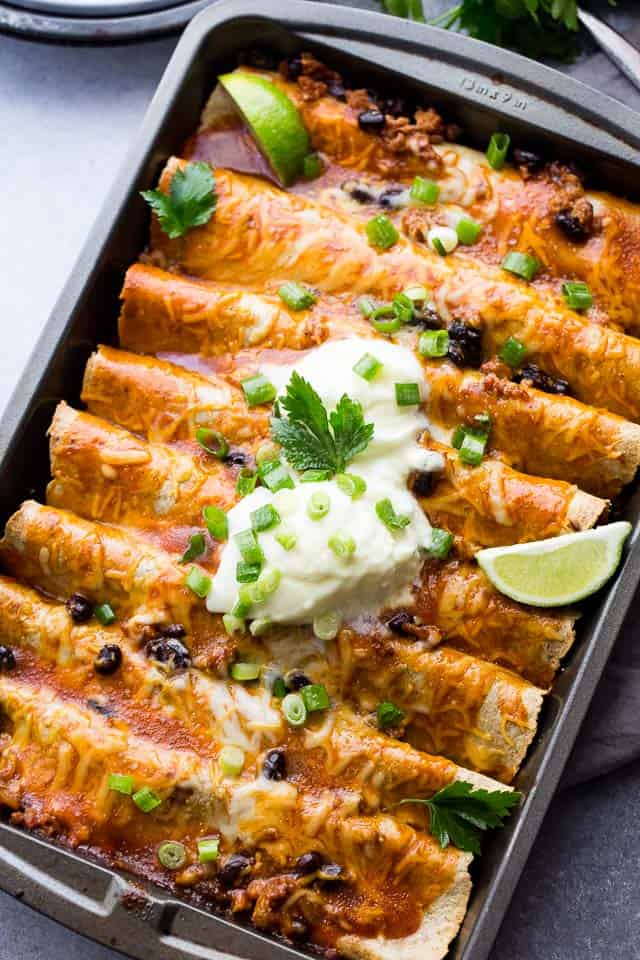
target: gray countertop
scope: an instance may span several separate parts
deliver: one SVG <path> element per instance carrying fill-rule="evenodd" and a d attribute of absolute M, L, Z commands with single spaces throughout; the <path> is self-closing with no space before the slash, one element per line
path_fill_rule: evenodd
<path fill-rule="evenodd" d="M 107 191 L 175 44 L 174 38 L 112 48 L 54 47 L 0 36 L 0 248 L 4 276 L 0 288 L 0 312 L 5 330 L 0 358 L 0 410 L 5 405 Z M 554 800 L 491 956 L 495 960 L 640 960 L 640 895 L 638 875 L 640 855 L 640 762 L 596 780 L 564 791 Z M 79 937 L 0 893 L 0 960 L 115 960 L 116 954 Z M 640 110 L 640 96 L 602 55 L 594 52 L 571 68 L 571 73 Z M 628 13 L 636 4 L 623 4 L 613 18 L 640 42 L 640 13 Z"/>

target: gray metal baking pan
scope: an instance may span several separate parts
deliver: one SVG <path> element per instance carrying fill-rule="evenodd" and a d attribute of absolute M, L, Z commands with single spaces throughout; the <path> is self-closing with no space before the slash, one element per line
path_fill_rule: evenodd
<path fill-rule="evenodd" d="M 289 0 L 271 2 L 267 18 L 262 0 L 230 0 L 203 11 L 187 29 L 167 69 L 128 158 L 45 329 L 0 425 L 0 519 L 2 523 L 26 496 L 42 497 L 49 474 L 46 428 L 58 399 L 77 404 L 84 365 L 97 342 L 114 342 L 119 290 L 126 267 L 135 259 L 147 240 L 148 215 L 137 191 L 153 185 L 164 162 L 196 128 L 202 106 L 219 73 L 233 67 L 240 52 L 258 44 L 282 57 L 310 47 L 353 79 L 415 93 L 463 123 L 468 141 L 483 146 L 495 128 L 508 129 L 519 143 L 583 165 L 598 185 L 640 200 L 640 117 L 624 106 L 552 70 L 505 51 L 436 29 L 347 8 Z M 260 960 L 301 957 L 302 952 L 127 878 L 68 851 L 0 822 L 0 887 L 75 930 L 137 958 L 217 960 L 232 956 Z M 525 794 L 525 803 L 503 831 L 487 838 L 485 855 L 474 865 L 474 891 L 464 925 L 450 952 L 450 960 L 485 960 L 554 791 L 598 681 L 640 581 L 640 493 L 626 502 L 626 514 L 635 526 L 630 545 L 616 579 L 586 608 L 577 645 L 546 701 L 538 734 L 516 783 Z"/>

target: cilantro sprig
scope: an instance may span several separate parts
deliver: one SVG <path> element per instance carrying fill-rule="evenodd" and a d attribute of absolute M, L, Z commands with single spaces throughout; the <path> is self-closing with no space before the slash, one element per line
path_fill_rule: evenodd
<path fill-rule="evenodd" d="M 462 0 L 431 21 L 433 25 L 464 30 L 472 37 L 505 47 L 518 50 L 533 58 L 550 57 L 567 61 L 573 60 L 579 51 L 577 0 Z M 421 0 L 383 0 L 383 6 L 388 12 L 414 20 L 421 20 Z M 615 0 L 609 0 L 611 5 L 615 7 Z"/>
<path fill-rule="evenodd" d="M 361 404 L 344 394 L 332 412 L 328 414 L 322 400 L 308 381 L 294 370 L 284 396 L 276 403 L 271 423 L 273 437 L 283 447 L 288 463 L 299 471 L 314 469 L 327 471 L 332 475 L 343 472 L 350 461 L 367 447 L 374 435 L 374 423 L 365 423 Z M 285 419 L 281 414 L 281 407 L 289 414 Z"/>
<path fill-rule="evenodd" d="M 207 224 L 216 209 L 217 201 L 214 176 L 209 165 L 204 162 L 188 163 L 184 168 L 176 170 L 172 178 L 168 195 L 159 190 L 148 190 L 140 192 L 143 197 L 157 215 L 162 230 L 172 239 L 183 236 L 190 228 Z"/>
<path fill-rule="evenodd" d="M 516 791 L 489 791 L 485 789 L 475 789 L 471 783 L 460 780 L 447 785 L 429 799 L 417 798 L 401 800 L 400 804 L 416 803 L 424 805 L 428 808 L 430 816 L 430 831 L 444 849 L 451 843 L 459 849 L 476 854 L 480 854 L 480 839 L 482 831 L 503 826 L 503 821 L 520 801 L 522 795 Z"/>

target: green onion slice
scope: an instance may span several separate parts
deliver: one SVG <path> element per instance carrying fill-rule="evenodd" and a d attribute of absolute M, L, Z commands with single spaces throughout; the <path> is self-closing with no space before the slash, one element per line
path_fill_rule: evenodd
<path fill-rule="evenodd" d="M 366 492 L 367 485 L 364 479 L 359 476 L 352 473 L 341 473 L 336 475 L 335 481 L 341 491 L 354 500 L 359 498 Z"/>
<path fill-rule="evenodd" d="M 229 451 L 229 445 L 222 433 L 216 430 L 209 428 L 198 428 L 195 434 L 196 440 L 201 447 L 208 453 L 220 460 L 225 459 Z"/>
<path fill-rule="evenodd" d="M 187 860 L 187 852 L 185 846 L 181 843 L 177 841 L 167 841 L 159 845 L 157 852 L 158 859 L 162 866 L 170 870 L 177 870 L 184 866 Z"/>
<path fill-rule="evenodd" d="M 313 520 L 317 521 L 324 518 L 329 512 L 330 508 L 330 498 L 324 491 L 318 491 L 313 493 L 309 499 L 307 506 L 307 515 Z"/>
<path fill-rule="evenodd" d="M 377 711 L 376 710 L 378 724 L 381 729 L 385 729 L 390 727 L 397 726 L 404 718 L 404 713 L 392 701 L 386 701 L 378 704 Z"/>
<path fill-rule="evenodd" d="M 342 532 L 338 532 L 329 538 L 328 545 L 337 558 L 345 560 L 349 559 L 354 553 L 356 549 L 356 544 L 353 538 Z"/>
<path fill-rule="evenodd" d="M 429 204 L 431 205 L 436 203 L 439 197 L 440 192 L 440 188 L 438 184 L 426 178 L 420 176 L 416 176 L 412 184 L 410 191 L 410 199 L 417 203 Z"/>
<path fill-rule="evenodd" d="M 321 469 L 308 469 L 303 472 L 299 478 L 301 483 L 313 483 L 325 481 L 331 478 L 331 473 L 329 470 Z"/>
<path fill-rule="evenodd" d="M 294 482 L 289 472 L 279 460 L 265 462 L 259 466 L 259 475 L 263 485 L 273 493 L 283 489 L 294 489 Z"/>
<path fill-rule="evenodd" d="M 370 317 L 376 309 L 376 303 L 371 298 L 363 297 L 357 301 L 357 305 L 360 312 L 365 319 Z"/>
<path fill-rule="evenodd" d="M 257 637 L 261 636 L 269 630 L 272 625 L 272 621 L 269 617 L 255 618 L 250 624 L 249 628 L 251 635 Z"/>
<path fill-rule="evenodd" d="M 383 250 L 388 249 L 396 244 L 399 239 L 399 233 L 391 220 L 381 213 L 367 222 L 366 227 L 366 232 L 368 240 L 371 246 Z"/>
<path fill-rule="evenodd" d="M 226 513 L 221 509 L 214 505 L 210 505 L 203 508 L 203 517 L 210 535 L 217 540 L 224 541 L 228 539 L 228 518 Z"/>
<path fill-rule="evenodd" d="M 472 245 L 476 243 L 482 232 L 483 228 L 481 224 L 469 217 L 461 217 L 456 226 L 456 232 L 460 243 L 464 245 Z"/>
<path fill-rule="evenodd" d="M 488 163 L 493 169 L 498 170 L 502 169 L 505 164 L 510 145 L 510 135 L 503 133 L 494 133 L 491 138 L 487 150 L 486 155 Z"/>
<path fill-rule="evenodd" d="M 541 264 L 535 257 L 529 254 L 516 251 L 512 251 L 505 256 L 502 262 L 502 268 L 507 271 L 529 282 L 533 280 L 540 268 Z"/>
<path fill-rule="evenodd" d="M 244 766 L 245 760 L 245 754 L 239 747 L 231 745 L 225 745 L 220 751 L 218 758 L 218 763 L 224 775 L 232 777 L 238 776 L 241 772 Z"/>
<path fill-rule="evenodd" d="M 563 296 L 567 304 L 571 309 L 578 310 L 588 310 L 593 304 L 593 297 L 587 284 L 583 282 L 565 282 L 562 287 Z"/>
<path fill-rule="evenodd" d="M 430 237 L 431 244 L 436 252 L 441 256 L 444 257 L 447 255 L 447 251 L 440 237 L 436 235 Z"/>
<path fill-rule="evenodd" d="M 208 838 L 197 841 L 198 858 L 200 863 L 204 864 L 216 861 L 219 853 L 219 837 Z"/>
<path fill-rule="evenodd" d="M 377 502 L 375 507 L 377 516 L 391 531 L 399 531 L 404 529 L 410 522 L 410 516 L 396 514 L 391 501 L 389 498 L 385 498 Z"/>
<path fill-rule="evenodd" d="M 382 363 L 369 353 L 365 353 L 357 362 L 353 367 L 353 371 L 363 379 L 369 382 L 375 379 L 383 367 Z"/>
<path fill-rule="evenodd" d="M 445 330 L 428 330 L 421 333 L 418 343 L 418 349 L 420 354 L 426 358 L 446 357 L 449 346 L 449 333 Z"/>
<path fill-rule="evenodd" d="M 309 308 L 315 304 L 316 298 L 312 291 L 302 284 L 294 281 L 282 284 L 278 290 L 278 294 L 285 304 L 292 310 L 297 311 Z"/>
<path fill-rule="evenodd" d="M 258 447 L 255 456 L 256 463 L 260 466 L 268 462 L 278 461 L 281 450 L 280 446 L 271 440 L 263 440 Z"/>
<path fill-rule="evenodd" d="M 444 560 L 448 555 L 453 544 L 454 538 L 452 534 L 438 527 L 432 527 L 432 535 L 431 544 L 424 551 L 425 555 L 429 557 Z"/>
<path fill-rule="evenodd" d="M 287 551 L 293 550 L 297 543 L 297 536 L 293 533 L 284 531 L 276 535 L 275 540 Z"/>
<path fill-rule="evenodd" d="M 248 406 L 251 407 L 272 402 L 275 398 L 277 390 L 263 374 L 257 374 L 241 381 L 241 386 L 243 390 Z"/>
<path fill-rule="evenodd" d="M 300 694 L 304 702 L 307 712 L 313 712 L 328 709 L 330 705 L 330 699 L 326 687 L 322 684 L 309 684 L 301 689 Z"/>
<path fill-rule="evenodd" d="M 206 550 L 205 536 L 201 533 L 195 533 L 190 536 L 188 544 L 183 554 L 179 559 L 179 563 L 183 564 L 195 560 L 204 554 Z"/>
<path fill-rule="evenodd" d="M 248 529 L 234 535 L 234 540 L 243 560 L 249 563 L 260 564 L 264 562 L 265 557 L 256 537 L 254 530 Z"/>
<path fill-rule="evenodd" d="M 463 462 L 469 465 L 476 466 L 480 464 L 483 458 L 487 442 L 487 436 L 480 436 L 467 430 L 459 449 L 459 459 Z"/>
<path fill-rule="evenodd" d="M 243 560 L 237 563 L 236 568 L 236 581 L 239 583 L 251 583 L 257 581 L 261 572 L 262 567 L 262 563 L 248 563 Z"/>
<path fill-rule="evenodd" d="M 272 693 L 274 698 L 280 699 L 284 699 L 287 693 L 287 688 L 284 679 L 281 677 L 277 677 L 274 681 L 272 689 Z"/>
<path fill-rule="evenodd" d="M 199 598 L 205 598 L 210 590 L 211 584 L 211 578 L 205 574 L 194 565 L 190 570 L 185 579 L 185 583 Z"/>
<path fill-rule="evenodd" d="M 104 603 L 95 607 L 94 612 L 94 616 L 102 626 L 108 626 L 112 624 L 116 621 L 116 615 L 113 609 L 109 603 Z"/>
<path fill-rule="evenodd" d="M 281 580 L 281 574 L 280 570 L 274 567 L 270 567 L 262 573 L 258 579 L 257 586 L 260 595 L 264 599 L 274 593 L 279 587 Z"/>
<path fill-rule="evenodd" d="M 428 299 L 430 295 L 428 290 L 425 286 L 418 284 L 406 288 L 403 291 L 403 295 L 408 298 L 413 302 L 423 302 Z"/>
<path fill-rule="evenodd" d="M 153 790 L 145 786 L 133 794 L 132 798 L 134 802 L 142 812 L 149 813 L 161 805 L 162 801 Z"/>
<path fill-rule="evenodd" d="M 399 293 L 394 296 L 392 303 L 392 308 L 396 317 L 403 323 L 411 323 L 414 313 L 414 303 L 412 299 L 404 293 Z"/>
<path fill-rule="evenodd" d="M 334 612 L 329 612 L 325 614 L 317 616 L 313 619 L 313 631 L 315 636 L 322 640 L 332 640 L 338 635 L 341 625 L 341 620 L 338 614 Z"/>
<path fill-rule="evenodd" d="M 301 695 L 297 693 L 289 693 L 282 699 L 282 711 L 288 723 L 292 726 L 303 726 L 307 717 L 307 709 Z"/>
<path fill-rule="evenodd" d="M 132 776 L 114 773 L 110 773 L 108 779 L 108 788 L 113 791 L 129 796 L 133 794 L 134 781 Z"/>
<path fill-rule="evenodd" d="M 385 334 L 390 334 L 398 332 L 403 327 L 403 321 L 395 312 L 392 305 L 388 304 L 377 308 L 373 311 L 369 318 L 372 325 L 377 332 Z"/>
<path fill-rule="evenodd" d="M 236 493 L 242 498 L 248 495 L 254 491 L 258 478 L 257 474 L 247 468 L 242 468 L 238 475 L 236 485 Z"/>
<path fill-rule="evenodd" d="M 260 677 L 261 669 L 261 665 L 253 662 L 237 661 L 231 665 L 230 672 L 232 678 L 240 682 L 247 682 L 256 680 Z"/>
<path fill-rule="evenodd" d="M 251 512 L 250 516 L 252 529 L 256 532 L 260 532 L 268 530 L 280 523 L 280 516 L 278 512 L 272 504 L 268 503 Z"/>
<path fill-rule="evenodd" d="M 400 383 L 396 382 L 394 386 L 396 403 L 399 406 L 408 406 L 417 405 L 421 403 L 419 383 L 414 382 Z"/>
<path fill-rule="evenodd" d="M 511 335 L 504 343 L 498 352 L 498 356 L 502 360 L 509 366 L 515 369 L 519 367 L 527 353 L 527 348 L 524 343 Z"/>

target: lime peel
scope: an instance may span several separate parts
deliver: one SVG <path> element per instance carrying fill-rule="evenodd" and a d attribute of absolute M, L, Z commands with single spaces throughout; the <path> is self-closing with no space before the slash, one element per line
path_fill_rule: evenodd
<path fill-rule="evenodd" d="M 574 603 L 593 594 L 614 574 L 619 564 L 624 543 L 631 531 L 631 524 L 621 521 L 590 530 L 512 546 L 491 548 L 480 551 L 475 559 L 497 590 L 516 601 L 538 607 L 554 607 Z"/>
<path fill-rule="evenodd" d="M 311 151 L 310 140 L 297 108 L 291 99 L 271 81 L 255 74 L 237 71 L 219 77 L 220 83 L 231 98 L 251 130 L 261 151 L 264 155 L 281 183 L 287 187 L 303 172 L 305 159 Z"/>

